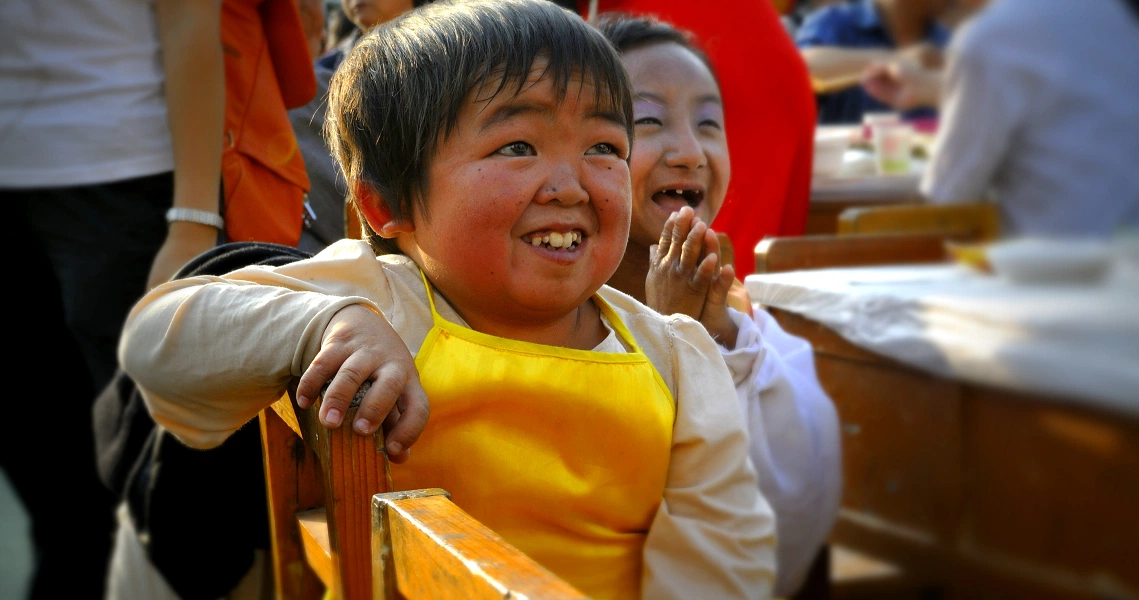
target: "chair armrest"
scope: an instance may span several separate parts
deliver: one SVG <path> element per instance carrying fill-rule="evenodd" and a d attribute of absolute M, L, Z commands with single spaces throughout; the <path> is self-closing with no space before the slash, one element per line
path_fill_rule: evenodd
<path fill-rule="evenodd" d="M 372 525 L 373 589 L 385 591 L 384 598 L 462 598 L 470 600 L 499 600 L 503 598 L 556 599 L 585 599 L 584 595 L 511 545 L 454 504 L 443 489 L 428 489 L 374 495 L 372 505 Z"/>

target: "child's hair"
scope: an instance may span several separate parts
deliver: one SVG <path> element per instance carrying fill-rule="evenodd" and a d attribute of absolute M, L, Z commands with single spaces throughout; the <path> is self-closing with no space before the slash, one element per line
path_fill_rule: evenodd
<path fill-rule="evenodd" d="M 638 16 L 617 12 L 598 14 L 591 23 L 600 30 L 620 54 L 636 49 L 659 43 L 673 43 L 687 49 L 700 59 L 707 66 L 718 86 L 719 80 L 714 66 L 699 44 L 695 35 L 690 32 L 678 28 L 669 23 L 650 16 Z"/>
<path fill-rule="evenodd" d="M 461 111 L 472 92 L 481 90 L 479 99 L 521 92 L 536 59 L 547 60 L 543 76 L 552 80 L 557 97 L 564 97 L 576 75 L 593 84 L 598 108 L 619 115 L 633 143 L 631 86 L 618 56 L 604 36 L 576 15 L 547 0 L 439 0 L 408 12 L 371 30 L 358 44 L 339 67 L 330 83 L 325 132 L 328 142 L 349 183 L 350 202 L 358 203 L 352 184 L 357 181 L 379 192 L 393 218 L 409 218 L 414 201 L 426 215 L 427 174 L 440 142 L 455 129 Z M 377 254 L 400 253 L 393 241 L 379 237 L 362 217 L 366 236 Z"/>

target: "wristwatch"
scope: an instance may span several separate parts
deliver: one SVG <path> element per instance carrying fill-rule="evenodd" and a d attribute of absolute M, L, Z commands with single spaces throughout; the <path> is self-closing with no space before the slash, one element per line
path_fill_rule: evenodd
<path fill-rule="evenodd" d="M 224 220 L 221 215 L 215 212 L 205 210 L 179 207 L 172 207 L 167 211 L 165 216 L 168 223 L 176 221 L 181 221 L 192 222 L 212 226 L 220 230 L 224 229 Z"/>

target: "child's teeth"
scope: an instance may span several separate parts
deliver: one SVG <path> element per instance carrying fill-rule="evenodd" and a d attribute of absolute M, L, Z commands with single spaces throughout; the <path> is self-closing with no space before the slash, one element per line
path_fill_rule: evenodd
<path fill-rule="evenodd" d="M 580 243 L 583 238 L 583 233 L 572 231 L 563 233 L 557 232 L 552 232 L 544 236 L 534 236 L 529 239 L 532 246 L 539 246 L 545 244 L 554 249 L 564 248 L 569 249 L 573 247 L 575 243 Z"/>

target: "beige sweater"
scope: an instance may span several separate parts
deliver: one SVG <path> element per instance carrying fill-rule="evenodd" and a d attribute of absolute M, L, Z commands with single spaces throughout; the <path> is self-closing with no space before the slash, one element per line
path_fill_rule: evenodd
<path fill-rule="evenodd" d="M 131 310 L 118 351 L 122 366 L 138 385 L 154 419 L 188 446 L 213 448 L 283 394 L 289 381 L 303 373 L 317 352 L 324 329 L 334 313 L 350 303 L 366 304 L 384 313 L 414 356 L 433 324 L 417 266 L 404 256 L 376 257 L 365 242 L 342 239 L 313 258 L 274 268 L 252 266 L 221 277 L 198 277 L 172 281 L 151 291 Z M 733 382 L 717 346 L 698 322 L 683 316 L 664 317 L 628 296 L 606 286 L 598 292 L 612 306 L 661 375 L 677 403 L 671 457 L 663 499 L 646 538 L 642 595 L 646 598 L 769 598 L 775 569 L 773 512 L 758 490 L 755 471 L 748 457 L 748 435 L 737 404 Z M 627 351 L 612 330 L 595 351 L 611 352 Z M 439 294 L 436 303 L 442 318 L 466 325 Z"/>

